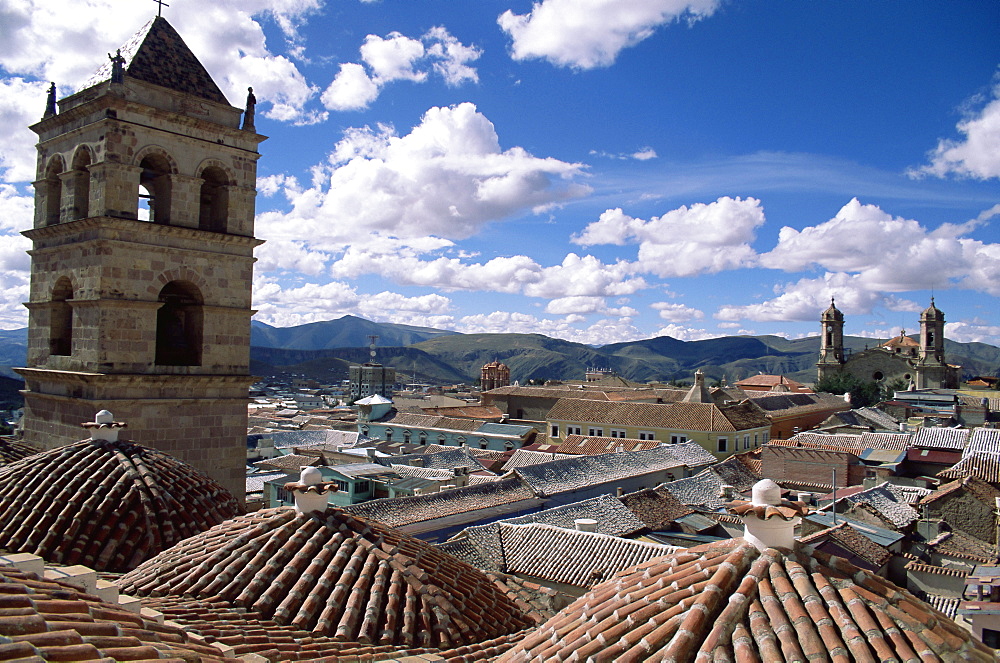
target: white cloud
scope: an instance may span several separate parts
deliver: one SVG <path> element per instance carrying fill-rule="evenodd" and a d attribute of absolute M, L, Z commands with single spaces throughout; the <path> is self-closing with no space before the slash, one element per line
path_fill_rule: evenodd
<path fill-rule="evenodd" d="M 502 150 L 493 124 L 470 103 L 448 108 L 431 108 L 407 136 L 399 136 L 389 127 L 350 129 L 334 149 L 327 164 L 316 169 L 310 189 L 285 188 L 293 207 L 289 213 L 265 213 L 258 217 L 258 231 L 263 238 L 309 239 L 314 248 L 332 250 L 354 245 L 372 233 L 382 238 L 419 238 L 431 235 L 451 239 L 465 238 L 475 234 L 487 223 L 585 194 L 588 190 L 574 181 L 582 173 L 583 165 L 535 157 L 519 147 Z"/>
<path fill-rule="evenodd" d="M 915 310 L 918 304 L 869 289 L 862 281 L 861 276 L 841 273 L 826 273 L 822 278 L 805 278 L 778 288 L 779 297 L 759 303 L 740 306 L 730 305 L 720 307 L 714 317 L 720 320 L 731 321 L 749 320 L 763 322 L 808 321 L 818 321 L 820 312 L 828 307 L 832 296 L 836 299 L 837 307 L 847 314 L 867 314 L 879 306 L 895 310 Z"/>
<path fill-rule="evenodd" d="M 256 260 L 255 269 L 265 273 L 281 271 L 296 272 L 312 276 L 316 276 L 325 271 L 329 256 L 321 252 L 311 251 L 305 246 L 304 242 L 298 242 L 286 240 L 271 240 L 256 248 L 254 252 Z"/>
<path fill-rule="evenodd" d="M 992 325 L 985 321 L 977 319 L 968 322 L 960 321 L 946 323 L 945 336 L 954 341 L 965 343 L 977 342 L 995 344 L 1000 337 L 1000 326 Z"/>
<path fill-rule="evenodd" d="M 340 64 L 340 69 L 334 80 L 321 95 L 321 101 L 326 108 L 339 111 L 364 109 L 379 96 L 379 85 L 369 77 L 362 65 L 355 63 Z"/>
<path fill-rule="evenodd" d="M 719 5 L 719 0 L 590 0 L 586 2 L 575 0 L 542 0 L 533 3 L 531 13 L 520 15 L 508 10 L 498 17 L 498 24 L 512 38 L 511 55 L 515 60 L 543 58 L 556 65 L 584 69 L 611 65 L 621 50 L 639 43 L 653 34 L 657 28 L 679 19 L 686 19 L 691 22 L 710 16 Z"/>
<path fill-rule="evenodd" d="M 480 57 L 481 51 L 475 47 L 462 44 L 441 25 L 428 30 L 420 39 L 409 38 L 398 32 L 390 32 L 385 39 L 370 33 L 360 48 L 361 63 L 341 63 L 339 73 L 321 96 L 321 101 L 327 109 L 340 111 L 365 109 L 377 99 L 383 87 L 392 81 L 403 80 L 420 83 L 427 80 L 431 72 L 440 75 L 449 86 L 478 81 L 478 73 L 470 64 Z"/>
<path fill-rule="evenodd" d="M 632 325 L 630 319 L 601 319 L 585 329 L 573 326 L 585 320 L 583 316 L 569 315 L 561 319 L 546 319 L 523 313 L 502 311 L 496 311 L 491 313 L 470 315 L 460 318 L 453 327 L 457 331 L 470 334 L 479 333 L 511 333 L 540 334 L 573 342 L 596 346 L 643 339 L 647 337 Z"/>
<path fill-rule="evenodd" d="M 993 86 L 991 100 L 979 110 L 969 113 L 955 126 L 959 133 L 964 134 L 962 139 L 941 139 L 936 148 L 928 154 L 930 163 L 920 168 L 909 171 L 912 176 L 932 175 L 942 177 L 952 174 L 962 177 L 981 179 L 1000 177 L 1000 84 Z"/>
<path fill-rule="evenodd" d="M 598 314 L 626 318 L 631 318 L 637 315 L 638 311 L 626 305 L 618 308 L 608 307 L 604 297 L 588 296 L 569 296 L 550 300 L 544 309 L 546 313 L 556 315 L 575 315 Z"/>
<path fill-rule="evenodd" d="M 22 193 L 12 184 L 0 184 L 0 229 L 13 233 L 18 233 L 33 226 L 33 209 L 34 201 L 33 196 L 29 195 L 30 187 L 25 187 L 26 191 Z"/>
<path fill-rule="evenodd" d="M 755 230 L 764 223 L 764 213 L 759 200 L 723 197 L 712 203 L 683 206 L 647 221 L 628 216 L 619 209 L 606 210 L 596 222 L 589 224 L 582 233 L 572 238 L 572 242 L 585 246 L 600 244 L 623 245 L 630 242 L 639 242 L 638 260 L 635 266 L 636 270 L 664 277 L 675 276 L 689 276 L 751 266 L 755 264 L 757 256 L 751 245 L 755 238 Z"/>
<path fill-rule="evenodd" d="M 360 49 L 361 58 L 371 68 L 375 77 L 382 83 L 397 80 L 407 80 L 420 82 L 426 79 L 428 73 L 414 70 L 414 65 L 426 55 L 423 43 L 419 40 L 409 38 L 397 32 L 391 32 L 386 39 L 369 33 Z"/>
<path fill-rule="evenodd" d="M 654 159 L 658 157 L 657 153 L 653 148 L 649 147 L 645 147 L 636 152 L 631 155 L 632 158 L 640 161 L 644 161 Z"/>
<path fill-rule="evenodd" d="M 291 326 L 338 318 L 348 314 L 357 315 L 371 320 L 443 328 L 449 328 L 454 322 L 450 313 L 452 305 L 448 298 L 435 293 L 410 297 L 397 293 L 385 291 L 373 294 L 358 293 L 354 287 L 342 282 L 334 281 L 323 284 L 309 283 L 287 288 L 270 278 L 259 276 L 255 278 L 253 298 L 257 310 L 256 319 L 278 326 Z"/>
<path fill-rule="evenodd" d="M 946 224 L 937 231 L 930 231 L 916 221 L 892 216 L 874 205 L 864 205 L 853 199 L 829 221 L 800 231 L 787 227 L 781 229 L 777 246 L 770 252 L 759 257 L 762 266 L 793 272 L 818 267 L 834 272 L 858 274 L 858 285 L 872 291 L 899 292 L 918 289 L 960 287 L 983 291 L 995 295 L 1000 294 L 1000 246 L 958 236 L 972 229 L 993 215 L 994 209 L 988 210 L 971 222 L 964 224 Z"/>
<path fill-rule="evenodd" d="M 723 336 L 723 334 L 712 332 L 702 329 L 687 327 L 677 324 L 670 324 L 655 332 L 654 337 L 668 336 L 678 340 L 689 341 L 704 340 Z"/>
<path fill-rule="evenodd" d="M 700 310 L 678 303 L 664 302 L 651 303 L 651 308 L 659 311 L 659 317 L 664 320 L 671 323 L 682 323 L 704 318 L 704 313 Z"/>
<path fill-rule="evenodd" d="M 253 86 L 264 115 L 285 121 L 311 122 L 322 118 L 305 110 L 305 105 L 316 93 L 291 61 L 269 51 L 261 25 L 252 17 L 266 14 L 274 17 L 289 39 L 296 39 L 295 28 L 302 16 L 319 8 L 320 0 L 221 0 L 209 6 L 192 0 L 174 0 L 168 18 L 234 105 L 242 106 L 247 86 Z M 114 52 L 150 18 L 151 9 L 144 3 L 113 0 L 80 0 L 69 12 L 62 3 L 43 0 L 23 0 L 16 3 L 4 2 L 0 24 L 0 66 L 9 73 L 57 82 L 61 97 L 74 91 L 104 64 L 107 52 Z M 35 106 L 43 109 L 43 98 L 34 101 Z"/>
<path fill-rule="evenodd" d="M 0 180 L 11 182 L 31 181 L 35 179 L 36 151 L 34 147 L 39 137 L 27 128 L 40 120 L 45 107 L 47 84 L 40 82 L 31 82 L 19 77 L 0 79 L 0 133 L 4 138 L 0 145 Z"/>

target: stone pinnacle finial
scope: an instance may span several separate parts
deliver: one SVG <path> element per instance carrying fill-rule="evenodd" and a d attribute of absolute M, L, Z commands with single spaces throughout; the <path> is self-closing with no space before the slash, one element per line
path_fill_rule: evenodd
<path fill-rule="evenodd" d="M 92 441 L 105 441 L 114 442 L 118 441 L 120 429 L 127 427 L 127 423 L 114 421 L 114 415 L 107 410 L 101 410 L 96 414 L 94 422 L 84 422 L 81 426 L 90 430 Z"/>

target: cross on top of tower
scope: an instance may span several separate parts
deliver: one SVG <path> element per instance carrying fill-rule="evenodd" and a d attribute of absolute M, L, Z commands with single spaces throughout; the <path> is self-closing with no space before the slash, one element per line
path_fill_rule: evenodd
<path fill-rule="evenodd" d="M 162 8 L 165 6 L 169 7 L 170 5 L 165 2 L 163 1 L 165 0 L 154 0 L 152 1 L 158 4 L 158 12 L 157 17 L 162 16 Z"/>

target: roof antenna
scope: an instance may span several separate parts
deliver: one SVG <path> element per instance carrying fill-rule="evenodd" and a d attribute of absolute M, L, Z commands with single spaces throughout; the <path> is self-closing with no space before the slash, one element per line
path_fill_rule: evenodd
<path fill-rule="evenodd" d="M 155 1 L 158 5 L 158 11 L 157 16 L 160 17 L 162 16 L 162 10 L 163 6 L 165 6 L 169 7 L 170 5 L 164 2 L 164 0 L 153 0 L 154 3 Z"/>

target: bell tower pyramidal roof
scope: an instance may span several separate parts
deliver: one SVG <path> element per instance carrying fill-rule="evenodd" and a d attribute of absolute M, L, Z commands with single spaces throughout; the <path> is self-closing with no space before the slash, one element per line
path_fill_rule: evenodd
<path fill-rule="evenodd" d="M 121 56 L 125 75 L 138 80 L 202 98 L 217 103 L 230 105 L 227 99 L 201 63 L 166 19 L 156 16 L 139 29 L 119 50 Z M 109 60 L 83 85 L 83 90 L 112 78 L 114 63 Z"/>

